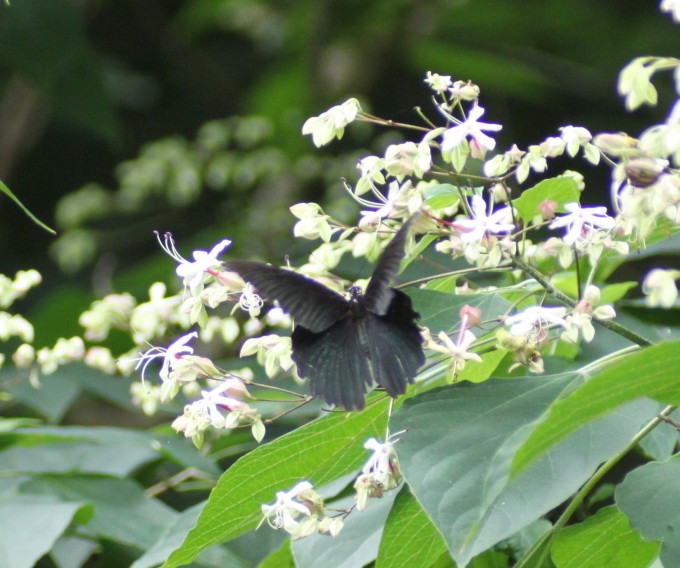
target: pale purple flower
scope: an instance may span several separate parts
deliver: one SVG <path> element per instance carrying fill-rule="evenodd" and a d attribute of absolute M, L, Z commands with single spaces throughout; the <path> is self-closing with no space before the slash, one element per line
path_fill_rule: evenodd
<path fill-rule="evenodd" d="M 462 143 L 465 138 L 469 137 L 476 141 L 477 145 L 484 150 L 494 150 L 496 142 L 489 136 L 484 133 L 484 131 L 498 132 L 503 127 L 499 124 L 479 122 L 478 120 L 484 114 L 485 109 L 475 103 L 469 112 L 468 116 L 465 121 L 444 131 L 441 150 L 446 153 L 452 151 Z"/>
<path fill-rule="evenodd" d="M 472 195 L 471 202 L 472 218 L 456 220 L 454 226 L 464 232 L 459 237 L 465 244 L 481 242 L 487 234 L 507 233 L 513 231 L 515 227 L 509 220 L 511 219 L 511 212 L 509 207 L 505 207 L 489 215 L 487 213 L 487 206 L 483 198 L 478 195 Z"/>
<path fill-rule="evenodd" d="M 566 322 L 564 318 L 567 309 L 563 307 L 557 307 L 547 308 L 539 306 L 531 306 L 523 311 L 506 318 L 504 324 L 510 327 L 510 333 L 515 336 L 527 336 L 547 325 L 566 327 Z"/>
<path fill-rule="evenodd" d="M 607 215 L 606 206 L 582 208 L 578 202 L 565 203 L 565 208 L 569 213 L 559 217 L 552 221 L 549 226 L 550 229 L 566 227 L 567 231 L 563 239 L 565 244 L 572 245 L 578 242 L 588 241 L 593 232 L 597 229 L 610 230 L 615 226 L 615 220 Z"/>

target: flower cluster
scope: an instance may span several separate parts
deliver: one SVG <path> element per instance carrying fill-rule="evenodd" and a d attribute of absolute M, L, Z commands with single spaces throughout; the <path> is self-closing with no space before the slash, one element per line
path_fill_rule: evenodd
<path fill-rule="evenodd" d="M 337 536 L 343 528 L 343 519 L 352 509 L 333 516 L 326 515 L 323 499 L 315 492 L 311 483 L 307 481 L 302 481 L 286 492 L 280 491 L 276 493 L 275 503 L 260 505 L 263 516 L 260 526 L 265 520 L 273 529 L 281 529 L 290 534 L 293 540 L 307 536 L 315 532 L 332 536 Z M 374 438 L 367 439 L 363 447 L 372 452 L 354 483 L 356 506 L 357 511 L 364 511 L 370 498 L 381 498 L 384 493 L 397 487 L 402 479 L 394 446 L 393 437 L 388 434 L 386 442 L 382 443 Z"/>

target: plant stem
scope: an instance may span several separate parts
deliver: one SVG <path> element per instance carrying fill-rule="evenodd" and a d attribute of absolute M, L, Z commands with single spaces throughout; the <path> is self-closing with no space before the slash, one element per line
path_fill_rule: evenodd
<path fill-rule="evenodd" d="M 669 405 L 662 410 L 658 415 L 647 423 L 632 439 L 626 447 L 617 454 L 605 462 L 582 487 L 572 500 L 554 525 L 553 530 L 564 527 L 573 514 L 583 502 L 585 498 L 594 487 L 604 476 L 610 470 L 632 449 L 648 434 L 669 415 L 678 408 L 677 406 Z"/>
<path fill-rule="evenodd" d="M 551 295 L 561 303 L 572 308 L 577 305 L 577 301 L 555 288 L 541 272 L 517 257 L 513 257 L 512 261 L 515 266 L 533 278 Z M 612 320 L 605 320 L 592 316 L 592 320 L 604 327 L 620 335 L 642 347 L 651 346 L 652 342 L 631 330 Z"/>

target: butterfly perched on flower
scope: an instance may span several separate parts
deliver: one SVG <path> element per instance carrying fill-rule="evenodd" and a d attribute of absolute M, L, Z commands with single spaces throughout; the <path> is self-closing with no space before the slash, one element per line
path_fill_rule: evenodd
<path fill-rule="evenodd" d="M 326 403 L 341 406 L 348 410 L 363 409 L 366 391 L 375 384 L 382 386 L 392 398 L 403 394 L 425 361 L 420 333 L 415 320 L 420 316 L 412 308 L 410 297 L 390 286 L 404 255 L 405 243 L 413 216 L 397 231 L 380 256 L 364 294 L 356 286 L 349 289 L 349 299 L 313 280 L 289 270 L 251 261 L 228 261 L 225 269 L 238 273 L 242 279 L 256 287 L 260 294 L 269 300 L 277 300 L 281 307 L 294 318 L 295 326 L 291 336 L 294 361 L 301 377 L 309 377 L 311 395 L 322 397 Z"/>

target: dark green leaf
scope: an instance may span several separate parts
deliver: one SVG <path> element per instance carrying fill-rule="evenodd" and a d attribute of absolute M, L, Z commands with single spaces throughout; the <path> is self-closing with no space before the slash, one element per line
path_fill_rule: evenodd
<path fill-rule="evenodd" d="M 404 487 L 399 493 L 393 505 L 384 530 L 376 564 L 376 568 L 409 568 L 415 566 L 428 567 L 449 550 L 440 534 L 418 502 L 414 497 L 408 487 Z"/>
<path fill-rule="evenodd" d="M 666 462 L 646 464 L 630 472 L 616 490 L 615 497 L 616 504 L 630 520 L 631 526 L 648 539 L 662 541 L 660 559 L 665 567 L 680 566 L 680 498 L 680 457 L 676 456 Z"/>
<path fill-rule="evenodd" d="M 62 503 L 50 496 L 16 495 L 5 495 L 0 498 L 0 565 L 10 567 L 33 567 L 39 559 L 51 550 L 57 540 L 79 515 L 81 523 L 86 523 L 92 515 L 92 508 L 81 503 Z"/>
<path fill-rule="evenodd" d="M 631 529 L 628 518 L 614 506 L 601 509 L 581 523 L 564 528 L 555 535 L 552 547 L 552 559 L 557 568 L 601 568 L 607 566 L 619 568 L 647 568 L 657 556 L 661 543 L 644 541 L 638 532 Z"/>
<path fill-rule="evenodd" d="M 576 386 L 582 380 L 576 372 L 559 375 L 516 379 L 488 380 L 479 384 L 464 383 L 432 390 L 406 401 L 392 419 L 390 427 L 393 431 L 405 430 L 397 447 L 403 473 L 417 499 L 444 537 L 457 563 L 463 567 L 475 556 L 518 531 L 564 501 L 588 479 L 600 464 L 626 446 L 643 421 L 654 413 L 656 406 L 652 401 L 638 401 L 574 433 L 519 476 L 510 481 L 509 474 L 514 453 L 552 404 Z"/>
<path fill-rule="evenodd" d="M 658 344 L 624 357 L 620 362 L 595 375 L 564 399 L 556 402 L 552 407 L 547 417 L 532 433 L 517 453 L 513 465 L 513 475 L 516 475 L 567 435 L 595 419 L 608 413 L 622 405 L 638 398 L 647 396 L 666 404 L 680 404 L 680 341 Z"/>

